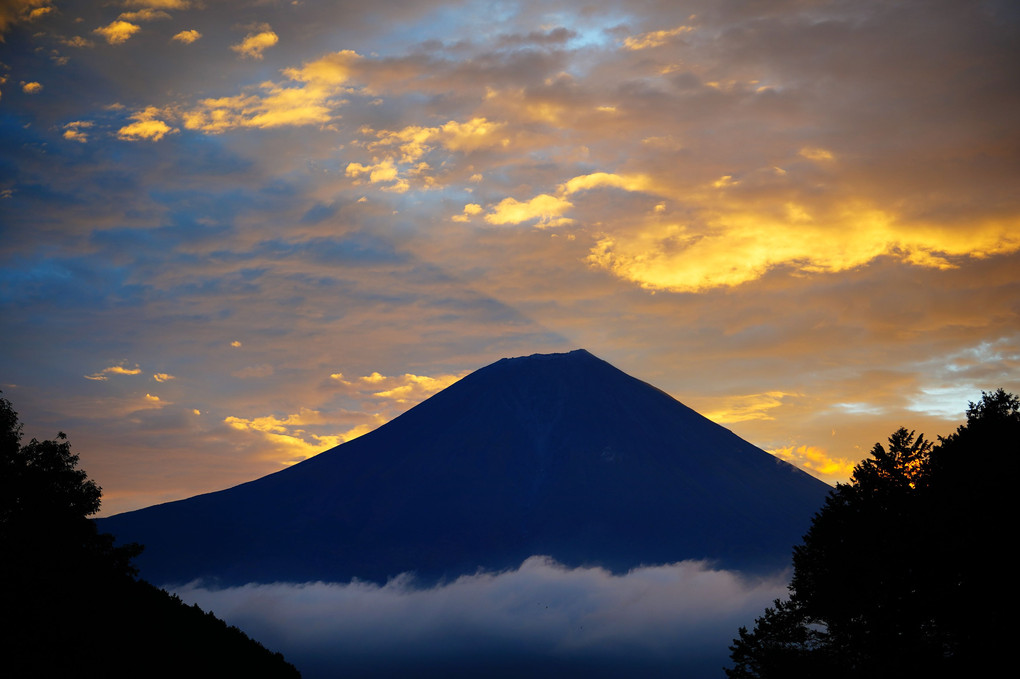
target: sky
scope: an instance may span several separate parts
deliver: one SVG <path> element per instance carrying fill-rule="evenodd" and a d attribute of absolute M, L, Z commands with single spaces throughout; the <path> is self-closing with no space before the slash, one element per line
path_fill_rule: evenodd
<path fill-rule="evenodd" d="M 105 515 L 223 488 L 268 474 L 371 430 L 473 370 L 504 357 L 585 349 L 671 395 L 755 444 L 831 483 L 846 480 L 853 465 L 901 425 L 934 437 L 952 432 L 982 390 L 1020 390 L 1020 9 L 1006 0 L 691 0 L 318 2 L 311 0 L 0 0 L 0 387 L 35 438 L 66 431 L 85 471 L 103 487 Z"/>

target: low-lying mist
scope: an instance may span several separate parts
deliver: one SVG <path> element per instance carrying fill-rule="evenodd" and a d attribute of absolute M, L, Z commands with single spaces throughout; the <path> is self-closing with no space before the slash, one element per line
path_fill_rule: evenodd
<path fill-rule="evenodd" d="M 355 581 L 345 584 L 320 582 L 259 584 L 217 590 L 197 582 L 168 589 L 237 626 L 269 648 L 283 653 L 308 679 L 335 677 L 477 677 L 722 677 L 729 646 L 740 625 L 750 625 L 772 600 L 785 595 L 788 572 L 765 578 L 749 578 L 737 572 L 712 569 L 708 563 L 691 561 L 638 568 L 619 576 L 597 567 L 568 568 L 546 557 L 533 556 L 514 570 L 465 576 L 431 587 L 418 587 L 408 573 L 381 585 Z"/>

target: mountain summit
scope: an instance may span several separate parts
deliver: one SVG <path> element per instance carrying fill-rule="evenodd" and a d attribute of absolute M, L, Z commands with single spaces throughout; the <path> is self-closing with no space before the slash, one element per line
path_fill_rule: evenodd
<path fill-rule="evenodd" d="M 548 555 L 567 565 L 600 565 L 619 572 L 643 564 L 670 563 L 686 559 L 709 559 L 721 566 L 760 571 L 783 568 L 830 487 L 743 440 L 659 390 L 628 375 L 581 349 L 567 353 L 503 359 L 471 374 L 374 431 L 279 472 L 233 488 L 102 519 L 100 529 L 147 546 L 138 561 L 143 576 L 156 583 L 179 583 L 201 577 L 224 585 L 252 582 L 380 580 L 410 571 L 427 580 L 515 567 L 532 554 Z"/>

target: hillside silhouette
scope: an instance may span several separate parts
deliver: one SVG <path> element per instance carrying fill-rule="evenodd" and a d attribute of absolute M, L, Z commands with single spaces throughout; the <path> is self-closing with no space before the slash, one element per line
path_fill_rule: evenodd
<path fill-rule="evenodd" d="M 137 543 L 115 547 L 111 535 L 100 533 L 90 515 L 99 510 L 102 490 L 80 469 L 63 432 L 54 440 L 22 442 L 22 427 L 10 402 L 0 396 L 0 608 L 3 624 L 0 634 L 0 677 L 92 677 L 99 678 L 183 676 L 210 677 L 231 676 L 292 678 L 301 676 L 279 653 L 272 653 L 237 629 L 136 577 L 132 560 L 142 549 Z"/>

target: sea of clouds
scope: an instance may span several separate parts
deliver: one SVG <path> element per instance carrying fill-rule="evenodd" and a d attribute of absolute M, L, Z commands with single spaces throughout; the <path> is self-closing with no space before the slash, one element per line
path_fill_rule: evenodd
<path fill-rule="evenodd" d="M 402 575 L 382 585 L 356 581 L 349 583 L 273 583 L 218 589 L 196 582 L 172 588 L 187 604 L 195 603 L 241 629 L 297 666 L 306 679 L 334 677 L 573 677 L 722 677 L 729 646 L 741 625 L 749 626 L 774 599 L 785 596 L 789 573 L 754 578 L 694 561 L 643 567 L 618 575 L 597 567 L 568 568 L 544 556 L 533 556 L 513 570 L 496 573 L 483 572 L 427 587 L 416 585 L 413 575 Z"/>

